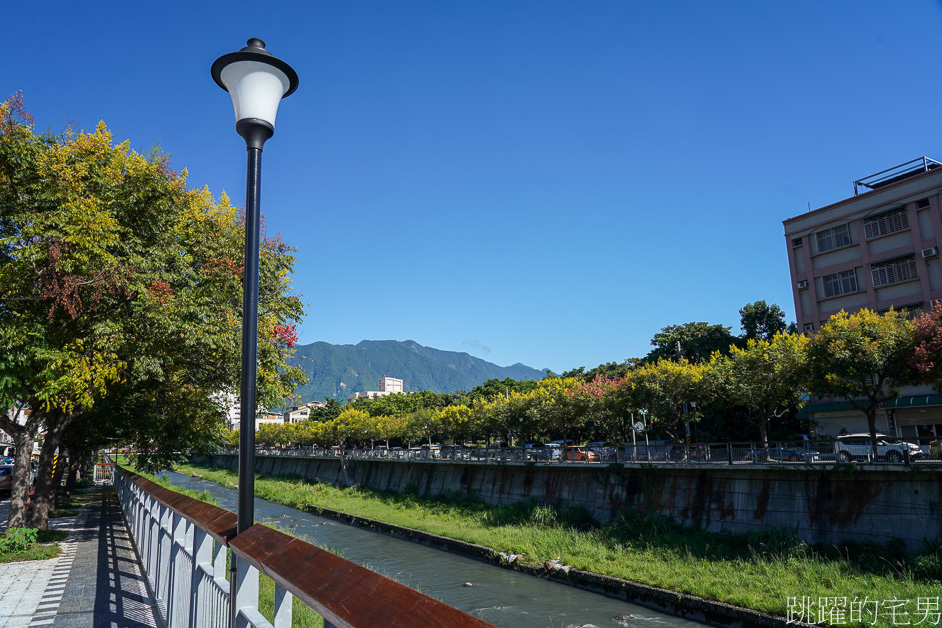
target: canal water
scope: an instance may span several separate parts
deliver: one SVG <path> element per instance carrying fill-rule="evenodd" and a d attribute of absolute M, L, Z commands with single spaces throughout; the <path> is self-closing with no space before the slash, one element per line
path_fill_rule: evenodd
<path fill-rule="evenodd" d="M 347 525 L 336 521 L 256 498 L 255 513 L 257 521 L 289 533 L 330 551 L 500 627 L 513 628 L 563 628 L 575 626 L 604 628 L 622 626 L 637 628 L 692 628 L 701 624 L 600 595 L 422 545 Z M 237 491 L 211 482 L 176 473 L 166 473 L 173 484 L 200 491 L 206 490 L 217 499 L 220 506 L 234 512 L 237 508 Z"/>

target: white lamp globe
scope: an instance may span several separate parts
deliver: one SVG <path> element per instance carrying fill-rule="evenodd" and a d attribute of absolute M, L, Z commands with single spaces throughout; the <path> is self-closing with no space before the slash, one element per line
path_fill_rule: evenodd
<path fill-rule="evenodd" d="M 298 87 L 298 75 L 287 63 L 274 57 L 264 47 L 264 42 L 256 37 L 248 40 L 246 47 L 237 52 L 226 54 L 215 61 L 211 69 L 212 76 L 217 84 L 230 93 L 233 103 L 237 127 L 242 123 L 252 123 L 266 125 L 273 133 L 278 106 L 281 99 L 293 93 Z"/>

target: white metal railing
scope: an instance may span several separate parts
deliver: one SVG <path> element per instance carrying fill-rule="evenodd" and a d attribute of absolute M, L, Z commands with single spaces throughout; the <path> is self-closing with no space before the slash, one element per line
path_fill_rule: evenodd
<path fill-rule="evenodd" d="M 258 523 L 236 536 L 236 514 L 169 490 L 129 471 L 110 465 L 114 486 L 161 617 L 166 627 L 233 628 L 289 628 L 292 624 L 292 605 L 294 596 L 322 616 L 324 628 L 411 627 L 493 628 L 490 624 L 335 555 Z M 258 610 L 259 575 L 260 569 L 275 582 L 273 623 L 268 621 Z M 226 579 L 227 553 L 235 569 L 235 587 Z M 236 609 L 233 614 L 229 601 L 234 593 Z"/>
<path fill-rule="evenodd" d="M 100 462 L 94 465 L 93 478 L 93 482 L 96 484 L 111 484 L 113 481 L 113 463 L 107 462 L 104 463 Z"/>
<path fill-rule="evenodd" d="M 157 601 L 161 618 L 168 627 L 188 626 L 204 628 L 226 628 L 229 624 L 229 583 L 226 578 L 227 554 L 225 531 L 235 526 L 235 515 L 220 518 L 219 513 L 209 522 L 200 523 L 175 511 L 156 494 L 118 468 L 113 472 L 114 487 L 142 562 L 148 583 Z M 286 625 L 290 625 L 290 606 Z M 271 626 L 267 621 L 257 626 Z M 172 493 L 155 484 L 161 490 Z"/>

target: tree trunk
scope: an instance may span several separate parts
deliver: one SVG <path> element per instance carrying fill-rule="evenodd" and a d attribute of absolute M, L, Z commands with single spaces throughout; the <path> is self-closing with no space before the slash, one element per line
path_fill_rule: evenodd
<path fill-rule="evenodd" d="M 82 460 L 77 451 L 72 448 L 67 448 L 68 464 L 68 474 L 64 491 L 64 495 L 66 498 L 70 498 L 74 490 Z"/>
<path fill-rule="evenodd" d="M 40 424 L 42 414 L 36 410 L 27 420 L 25 425 L 20 425 L 8 416 L 3 416 L 0 426 L 13 437 L 15 449 L 13 474 L 7 526 L 11 528 L 18 527 L 27 527 L 29 518 L 28 507 L 30 487 L 31 461 L 34 440 Z"/>
<path fill-rule="evenodd" d="M 31 458 L 33 442 L 35 435 L 24 429 L 13 435 L 15 447 L 13 477 L 13 484 L 11 492 L 8 519 L 8 527 L 28 527 L 28 508 L 31 474 Z"/>
<path fill-rule="evenodd" d="M 30 526 L 40 529 L 47 529 L 49 514 L 53 507 L 57 487 L 54 476 L 53 467 L 56 450 L 61 442 L 62 434 L 71 418 L 58 412 L 48 414 L 47 419 L 48 429 L 43 447 L 40 455 L 38 471 L 31 511 Z M 65 462 L 63 455 L 57 467 L 57 476 L 61 479 L 61 469 Z"/>

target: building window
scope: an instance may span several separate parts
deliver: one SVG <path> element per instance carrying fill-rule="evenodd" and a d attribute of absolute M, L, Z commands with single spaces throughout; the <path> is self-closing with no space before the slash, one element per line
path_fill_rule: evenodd
<path fill-rule="evenodd" d="M 856 274 L 856 269 L 849 270 L 823 276 L 822 278 L 825 298 L 833 297 L 858 291 L 858 284 Z"/>
<path fill-rule="evenodd" d="M 800 237 L 798 238 L 794 238 L 792 242 L 794 247 L 802 246 L 803 242 L 802 238 Z"/>
<path fill-rule="evenodd" d="M 868 240 L 907 229 L 910 227 L 907 213 L 904 207 L 899 207 L 864 219 L 865 236 Z"/>
<path fill-rule="evenodd" d="M 928 198 L 924 198 L 917 201 L 916 205 L 917 209 L 922 209 L 929 208 L 930 206 L 930 202 Z"/>
<path fill-rule="evenodd" d="M 817 233 L 817 245 L 818 253 L 822 253 L 837 248 L 851 244 L 850 231 L 847 224 L 843 224 L 822 231 Z"/>
<path fill-rule="evenodd" d="M 871 264 L 871 272 L 873 284 L 875 287 L 888 285 L 918 279 L 917 267 L 914 254 L 904 256 Z"/>

